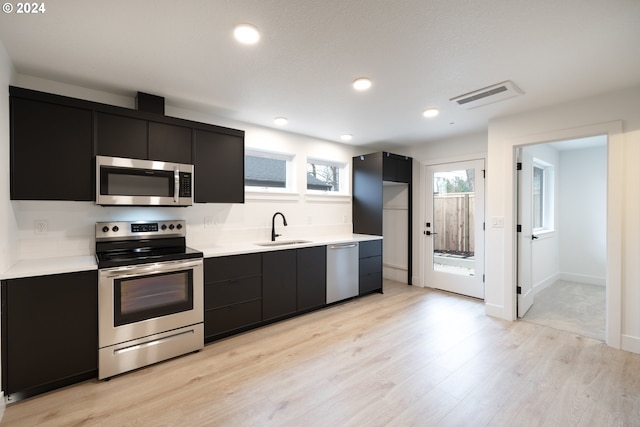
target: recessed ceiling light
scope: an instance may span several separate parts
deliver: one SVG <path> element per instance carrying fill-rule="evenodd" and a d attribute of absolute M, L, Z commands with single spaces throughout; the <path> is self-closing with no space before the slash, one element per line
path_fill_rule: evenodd
<path fill-rule="evenodd" d="M 355 90 L 362 91 L 366 90 L 370 88 L 372 84 L 371 80 L 368 78 L 357 78 L 353 83 L 353 87 Z"/>
<path fill-rule="evenodd" d="M 274 123 L 279 126 L 283 126 L 287 124 L 288 123 L 288 119 L 284 117 L 277 117 L 274 119 Z"/>
<path fill-rule="evenodd" d="M 427 118 L 432 118 L 438 116 L 439 112 L 440 111 L 436 108 L 429 108 L 423 112 L 423 116 Z"/>
<path fill-rule="evenodd" d="M 260 34 L 257 28 L 250 24 L 241 24 L 236 26 L 234 30 L 234 36 L 240 43 L 247 44 L 254 44 L 258 42 L 260 38 Z"/>
<path fill-rule="evenodd" d="M 344 141 L 351 141 L 353 137 L 351 134 L 344 134 L 340 136 L 340 139 Z"/>

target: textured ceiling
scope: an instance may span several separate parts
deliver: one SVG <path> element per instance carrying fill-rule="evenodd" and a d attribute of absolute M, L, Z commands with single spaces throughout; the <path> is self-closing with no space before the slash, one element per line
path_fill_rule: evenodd
<path fill-rule="evenodd" d="M 290 118 L 285 130 L 335 141 L 344 133 L 353 133 L 352 145 L 404 145 L 420 143 L 485 129 L 490 118 L 529 110 L 640 84 L 640 0 L 513 0 L 509 1 L 433 0 L 194 0 L 181 2 L 162 0 L 60 0 L 45 3 L 46 13 L 36 15 L 0 14 L 0 38 L 19 73 L 131 96 L 140 91 L 164 96 L 168 104 L 204 110 L 232 119 L 272 127 L 276 115 Z M 459 109 L 449 98 L 507 80 L 515 82 L 526 95 L 471 110 Z M 231 37 L 234 24 L 249 22 L 261 29 L 262 39 L 256 46 L 241 46 Z M 373 87 L 366 93 L 355 92 L 349 84 L 360 75 L 372 78 Z M 432 105 L 442 111 L 436 119 L 424 119 L 421 112 Z"/>

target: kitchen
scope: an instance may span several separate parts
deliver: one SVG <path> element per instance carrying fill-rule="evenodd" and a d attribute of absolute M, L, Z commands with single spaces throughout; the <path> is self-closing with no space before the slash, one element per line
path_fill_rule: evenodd
<path fill-rule="evenodd" d="M 509 191 L 500 182 L 509 182 L 505 140 L 524 134 L 534 134 L 556 129 L 572 128 L 614 120 L 625 120 L 625 157 L 621 159 L 628 178 L 634 179 L 633 159 L 637 158 L 633 143 L 636 139 L 637 88 L 630 90 L 611 90 L 603 95 L 595 95 L 585 100 L 559 104 L 548 111 L 492 120 L 488 132 L 480 132 L 451 141 L 443 140 L 428 147 L 407 147 L 401 150 L 386 148 L 422 160 L 466 156 L 485 152 L 491 168 L 501 179 L 488 182 L 489 199 L 487 216 L 509 216 Z M 198 205 L 182 209 L 180 216 L 190 224 L 187 245 L 200 248 L 203 242 L 224 243 L 238 239 L 245 242 L 269 241 L 272 214 L 284 210 L 289 226 L 279 229 L 286 239 L 315 239 L 320 236 L 351 233 L 351 203 L 349 198 L 289 195 L 274 198 L 259 194 L 248 194 L 246 204 Z M 136 208 L 99 207 L 90 202 L 44 202 L 10 201 L 8 194 L 8 175 L 7 171 L 1 217 L 5 239 L 2 248 L 2 270 L 6 272 L 17 260 L 38 259 L 52 255 L 90 257 L 94 246 L 92 231 L 95 223 L 104 220 L 136 220 L 142 217 Z M 298 169 L 303 170 L 305 157 L 326 158 L 350 164 L 352 157 L 363 153 L 362 148 L 243 123 L 227 118 L 216 118 L 214 124 L 242 129 L 246 132 L 246 147 L 263 148 L 295 154 Z M 3 58 L 3 91 L 8 96 L 8 86 L 12 85 L 130 108 L 134 105 L 133 96 L 93 89 L 20 73 L 15 70 L 9 57 Z M 486 299 L 487 311 L 496 316 L 506 318 L 511 316 L 509 296 L 504 290 L 509 279 L 508 265 L 511 257 L 504 248 L 509 246 L 509 236 L 496 229 L 489 229 L 487 241 L 493 257 L 487 260 L 487 275 L 496 280 L 489 285 Z M 628 264 L 637 249 L 631 243 L 619 259 L 626 260 L 627 270 L 620 280 L 627 296 L 620 327 L 618 347 L 637 350 L 638 324 L 631 306 L 636 300 L 637 289 L 633 285 L 636 275 L 632 264 Z M 167 107 L 167 115 L 211 123 L 211 112 L 190 108 L 177 100 Z M 175 209 L 157 208 L 153 219 L 164 220 L 175 219 Z M 9 129 L 8 105 L 2 104 L 2 129 Z M 631 205 L 623 213 L 616 208 L 622 218 L 633 218 L 635 206 Z M 604 118 L 597 107 L 604 102 L 611 106 Z M 625 232 L 633 233 L 635 226 L 628 220 L 623 222 Z M 304 188 L 304 175 L 297 174 L 297 188 Z M 52 261 L 52 271 L 61 267 L 58 262 Z M 3 143 L 8 153 L 9 140 L 6 135 Z M 44 225 L 36 235 L 35 223 Z"/>

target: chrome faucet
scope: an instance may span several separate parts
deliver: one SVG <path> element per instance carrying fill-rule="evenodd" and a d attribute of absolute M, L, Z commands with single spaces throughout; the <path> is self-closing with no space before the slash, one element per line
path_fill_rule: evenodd
<path fill-rule="evenodd" d="M 272 221 L 271 241 L 275 241 L 276 237 L 281 236 L 280 234 L 276 234 L 275 231 L 275 219 L 277 215 L 283 216 L 282 217 L 284 226 L 287 226 L 287 222 L 285 217 L 281 212 L 277 212 L 273 215 L 272 220 Z"/>

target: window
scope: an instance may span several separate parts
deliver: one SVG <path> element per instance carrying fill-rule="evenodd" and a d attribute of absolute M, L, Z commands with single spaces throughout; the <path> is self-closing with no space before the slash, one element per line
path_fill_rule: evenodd
<path fill-rule="evenodd" d="M 346 179 L 347 173 L 346 164 L 317 159 L 313 159 L 309 158 L 307 161 L 306 170 L 307 191 L 319 191 L 332 194 L 346 194 L 348 185 Z"/>
<path fill-rule="evenodd" d="M 294 155 L 255 150 L 246 150 L 245 155 L 245 187 L 251 187 L 250 190 L 255 191 L 268 191 L 272 189 L 278 189 L 284 191 L 293 191 L 294 181 L 292 178 L 293 170 L 292 162 Z"/>
<path fill-rule="evenodd" d="M 534 159 L 532 182 L 532 225 L 534 230 L 553 230 L 554 226 L 554 193 L 553 180 L 554 178 L 552 165 L 542 161 Z"/>
<path fill-rule="evenodd" d="M 535 165 L 533 168 L 533 189 L 532 193 L 533 197 L 533 229 L 543 228 L 544 224 L 543 220 L 544 218 L 544 169 Z"/>

